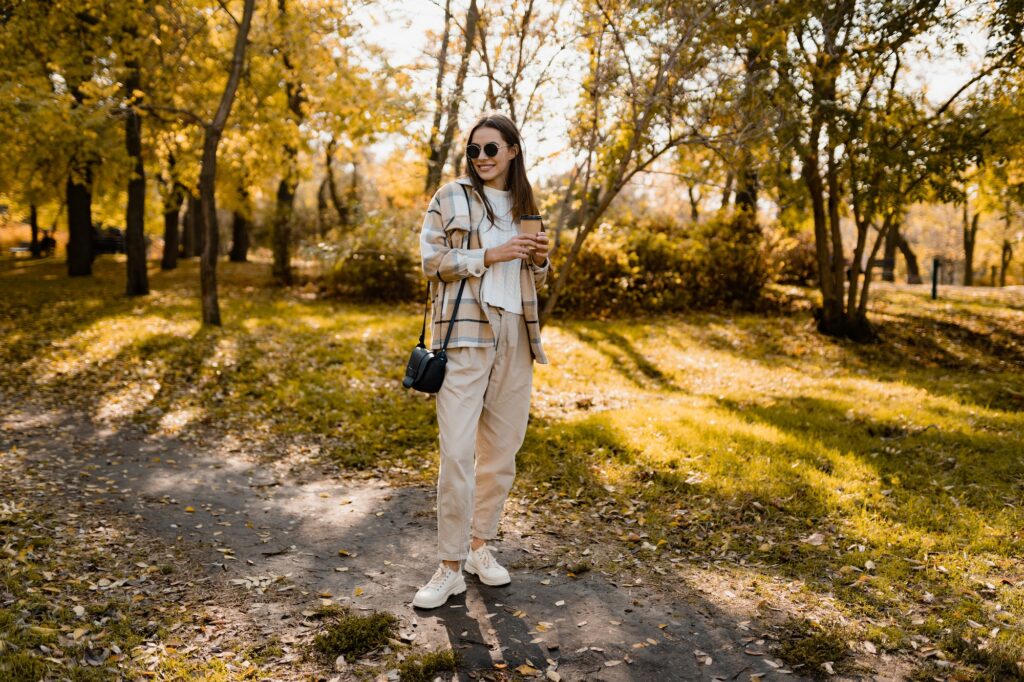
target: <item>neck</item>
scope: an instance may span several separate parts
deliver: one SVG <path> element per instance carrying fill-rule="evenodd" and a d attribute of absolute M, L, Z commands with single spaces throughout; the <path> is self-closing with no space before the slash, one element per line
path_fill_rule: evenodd
<path fill-rule="evenodd" d="M 507 174 L 500 176 L 496 177 L 486 182 L 485 186 L 495 189 L 503 191 L 507 191 Z"/>

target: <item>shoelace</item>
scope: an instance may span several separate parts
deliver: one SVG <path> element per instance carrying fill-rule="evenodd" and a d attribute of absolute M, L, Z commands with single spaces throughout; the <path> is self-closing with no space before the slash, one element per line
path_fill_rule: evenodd
<path fill-rule="evenodd" d="M 429 582 L 428 587 L 435 589 L 439 588 L 445 581 L 447 576 L 447 572 L 446 567 L 441 566 L 437 570 Z"/>
<path fill-rule="evenodd" d="M 475 551 L 476 555 L 480 560 L 480 563 L 485 567 L 490 567 L 494 562 L 493 557 L 486 546 L 483 546 Z"/>

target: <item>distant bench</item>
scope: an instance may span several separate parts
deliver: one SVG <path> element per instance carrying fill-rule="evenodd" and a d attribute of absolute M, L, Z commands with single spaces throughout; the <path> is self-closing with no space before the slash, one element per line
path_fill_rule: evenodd
<path fill-rule="evenodd" d="M 8 251 L 11 256 L 16 258 L 21 254 L 27 254 L 31 255 L 32 250 L 30 242 L 20 242 L 17 246 L 9 247 Z M 55 242 L 51 239 L 48 245 L 45 240 L 41 240 L 39 247 L 40 255 L 44 257 L 53 257 L 55 249 Z"/>

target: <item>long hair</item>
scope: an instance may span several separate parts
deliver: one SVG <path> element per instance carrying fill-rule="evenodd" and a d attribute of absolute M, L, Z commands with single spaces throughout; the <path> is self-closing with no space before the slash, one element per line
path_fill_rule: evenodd
<path fill-rule="evenodd" d="M 477 128 L 487 127 L 498 131 L 506 145 L 516 148 L 517 152 L 510 162 L 506 188 L 510 193 L 512 217 L 513 222 L 518 221 L 522 215 L 538 214 L 538 210 L 530 183 L 526 175 L 523 146 L 520 134 L 514 122 L 505 115 L 495 112 L 487 112 L 479 117 L 471 127 L 466 138 L 468 144 Z M 494 211 L 484 191 L 484 183 L 476 171 L 471 159 L 466 156 L 468 174 L 474 188 L 483 200 L 487 217 L 492 223 L 496 222 Z"/>

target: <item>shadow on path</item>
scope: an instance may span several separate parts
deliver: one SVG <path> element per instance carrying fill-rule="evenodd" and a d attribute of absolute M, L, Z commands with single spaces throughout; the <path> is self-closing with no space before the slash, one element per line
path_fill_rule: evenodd
<path fill-rule="evenodd" d="M 308 465 L 262 464 L 230 440 L 191 442 L 148 436 L 132 428 L 105 428 L 68 413 L 35 413 L 7 409 L 0 417 L 0 448 L 19 447 L 42 465 L 61 460 L 79 475 L 69 478 L 66 491 L 135 515 L 148 532 L 189 549 L 223 591 L 248 591 L 253 610 L 266 609 L 268 618 L 299 619 L 300 610 L 316 608 L 325 597 L 358 610 L 388 610 L 401 618 L 403 631 L 422 649 L 452 648 L 463 656 L 459 679 L 474 679 L 482 672 L 512 680 L 514 670 L 526 664 L 542 672 L 554 662 L 562 680 L 681 680 L 744 679 L 761 672 L 763 680 L 800 678 L 781 674 L 761 658 L 743 654 L 752 633 L 737 624 L 741 619 L 696 594 L 682 601 L 645 586 L 618 586 L 595 570 L 575 579 L 542 568 L 554 566 L 559 558 L 526 538 L 537 534 L 517 519 L 506 519 L 504 541 L 498 544 L 498 560 L 514 569 L 511 587 L 489 588 L 467 575 L 468 592 L 435 611 L 414 610 L 409 603 L 416 589 L 431 575 L 436 561 L 434 491 L 425 487 L 394 488 L 374 478 L 337 480 Z M 713 659 L 707 666 L 693 652 L 706 651 Z"/>

